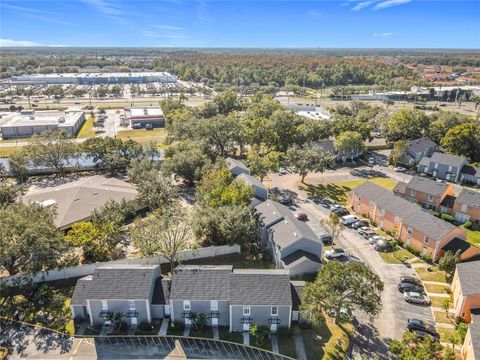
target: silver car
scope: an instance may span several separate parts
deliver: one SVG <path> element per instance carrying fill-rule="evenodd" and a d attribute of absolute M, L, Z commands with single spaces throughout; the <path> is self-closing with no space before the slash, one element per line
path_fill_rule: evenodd
<path fill-rule="evenodd" d="M 430 301 L 427 296 L 424 295 L 417 292 L 405 292 L 403 295 L 406 302 L 416 304 L 429 305 Z"/>

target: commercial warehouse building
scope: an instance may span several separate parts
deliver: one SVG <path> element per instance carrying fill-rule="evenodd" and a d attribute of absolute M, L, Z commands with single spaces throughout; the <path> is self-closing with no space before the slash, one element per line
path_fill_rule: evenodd
<path fill-rule="evenodd" d="M 85 111 L 20 111 L 6 114 L 2 116 L 1 135 L 3 139 L 25 138 L 48 131 L 62 130 L 74 136 L 78 133 L 85 121 Z"/>
<path fill-rule="evenodd" d="M 144 127 L 148 124 L 151 124 L 152 127 L 164 127 L 165 121 L 164 115 L 160 107 L 145 107 L 143 108 L 133 108 L 124 110 L 126 116 L 129 120 L 131 128 L 139 128 Z"/>
<path fill-rule="evenodd" d="M 16 76 L 11 77 L 11 83 L 44 85 L 49 84 L 78 84 L 82 85 L 97 84 L 119 84 L 142 83 L 150 83 L 154 82 L 169 83 L 174 83 L 177 81 L 176 77 L 167 72 L 136 72 L 132 73 L 74 73 L 52 74 L 36 74 Z"/>

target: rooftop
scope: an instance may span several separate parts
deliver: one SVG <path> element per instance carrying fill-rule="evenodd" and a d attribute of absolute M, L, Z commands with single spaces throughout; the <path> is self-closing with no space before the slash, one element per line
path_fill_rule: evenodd
<path fill-rule="evenodd" d="M 479 357 L 480 357 L 480 309 L 472 309 L 471 312 L 472 321 L 469 325 L 469 328 L 471 337 L 471 341 L 473 349 L 474 357 L 475 359 Z"/>
<path fill-rule="evenodd" d="M 420 231 L 433 241 L 438 241 L 442 239 L 453 231 L 457 229 L 455 226 L 434 216 L 418 206 L 405 199 L 395 195 L 389 190 L 368 181 L 352 189 L 352 192 L 360 196 L 364 196 L 369 200 L 375 202 L 378 207 L 386 210 L 398 216 L 402 219 L 404 224 Z"/>
<path fill-rule="evenodd" d="M 40 74 L 36 74 L 17 76 L 11 78 L 21 78 L 25 77 L 32 78 L 36 78 L 40 79 L 45 78 L 45 79 L 62 77 L 69 78 L 90 78 L 94 77 L 98 78 L 131 77 L 166 76 L 174 76 L 167 72 L 94 72 L 88 73 L 62 73 Z"/>
<path fill-rule="evenodd" d="M 407 141 L 407 142 L 406 146 L 416 153 L 422 152 L 428 149 L 436 147 L 437 145 L 436 143 L 428 138 L 424 137 L 418 139 Z"/>
<path fill-rule="evenodd" d="M 448 189 L 450 185 L 445 183 L 435 181 L 425 177 L 413 176 L 410 181 L 406 184 L 406 188 L 425 193 L 435 196 L 441 196 Z"/>
<path fill-rule="evenodd" d="M 250 171 L 246 165 L 241 161 L 230 157 L 227 157 L 225 160 L 226 164 L 228 169 L 231 170 L 235 168 L 238 168 L 242 170 L 247 173 L 250 173 Z"/>
<path fill-rule="evenodd" d="M 469 295 L 480 294 L 480 261 L 473 261 L 471 262 L 458 263 L 456 267 L 463 296 Z"/>
<path fill-rule="evenodd" d="M 131 184 L 116 178 L 109 178 L 99 175 L 85 177 L 73 182 L 31 191 L 22 197 L 21 200 L 26 203 L 31 202 L 35 202 L 45 206 L 55 205 L 56 211 L 54 222 L 58 228 L 64 228 L 70 226 L 76 222 L 85 220 L 89 218 L 94 210 L 97 210 L 104 206 L 108 201 L 135 200 L 138 193 L 135 187 Z"/>
<path fill-rule="evenodd" d="M 456 167 L 460 169 L 464 164 L 466 160 L 463 156 L 452 155 L 438 152 L 434 152 L 430 158 L 432 162 L 433 162 L 449 166 Z"/>
<path fill-rule="evenodd" d="M 46 111 L 25 111 L 8 113 L 2 117 L 4 121 L 2 127 L 10 127 L 14 126 L 18 127 L 27 126 L 48 126 L 57 125 L 58 127 L 73 126 L 84 113 L 83 111 L 60 111 L 48 110 Z"/>
<path fill-rule="evenodd" d="M 456 201 L 457 201 L 461 204 L 465 204 L 470 207 L 476 208 L 480 208 L 480 192 L 472 190 L 467 189 L 463 188 L 457 197 Z"/>
<path fill-rule="evenodd" d="M 163 112 L 160 107 L 145 107 L 143 108 L 135 108 L 127 109 L 127 112 L 129 112 L 131 117 L 135 117 L 154 116 L 163 116 Z"/>

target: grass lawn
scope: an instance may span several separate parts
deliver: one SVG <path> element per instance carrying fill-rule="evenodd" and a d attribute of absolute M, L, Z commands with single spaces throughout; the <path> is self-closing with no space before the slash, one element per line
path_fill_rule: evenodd
<path fill-rule="evenodd" d="M 312 184 L 300 185 L 301 189 L 306 191 L 310 198 L 322 198 L 326 197 L 337 203 L 345 204 L 348 194 L 351 190 L 353 188 L 364 183 L 367 179 L 354 180 L 341 182 L 321 184 L 316 185 Z M 397 182 L 393 179 L 381 177 L 368 179 L 371 182 L 375 184 L 391 190 L 394 188 Z"/>
<path fill-rule="evenodd" d="M 143 145 L 145 145 L 151 142 L 158 144 L 164 143 L 166 136 L 166 130 L 163 128 L 157 128 L 153 130 L 139 129 L 125 130 L 117 132 L 117 138 L 124 139 L 131 139 Z"/>
<path fill-rule="evenodd" d="M 0 143 L 9 143 L 22 142 L 26 142 L 31 141 L 31 138 L 19 138 L 15 139 L 0 139 Z"/>
<path fill-rule="evenodd" d="M 318 359 L 322 358 L 335 359 L 344 359 L 350 343 L 350 338 L 342 329 L 329 320 L 326 320 L 322 326 L 311 329 L 306 329 L 301 331 L 304 344 L 308 359 Z M 346 324 L 343 325 L 350 335 L 351 336 L 353 332 L 353 326 Z"/>
<path fill-rule="evenodd" d="M 379 254 L 386 263 L 389 263 L 400 264 L 405 261 L 414 258 L 414 255 L 413 255 L 406 250 L 400 247 L 395 250 L 396 251 L 384 253 L 386 252 L 379 252 Z"/>
<path fill-rule="evenodd" d="M 96 134 L 94 130 L 93 129 L 94 119 L 92 118 L 88 118 L 83 125 L 79 132 L 77 136 L 77 138 L 90 138 L 95 136 Z"/>
<path fill-rule="evenodd" d="M 437 330 L 440 335 L 440 341 L 450 343 L 451 341 L 451 336 L 456 337 L 457 333 L 458 332 L 454 329 L 453 329 L 438 327 Z"/>
<path fill-rule="evenodd" d="M 288 337 L 278 337 L 279 351 L 281 354 L 292 358 L 297 358 L 294 336 L 290 336 Z"/>
<path fill-rule="evenodd" d="M 450 288 L 447 284 L 446 286 L 433 284 L 424 284 L 424 286 L 427 292 L 432 293 L 449 294 L 450 292 Z"/>
<path fill-rule="evenodd" d="M 426 281 L 433 281 L 447 283 L 446 278 L 446 273 L 437 269 L 434 267 L 431 268 L 431 271 L 427 270 L 427 268 L 421 267 L 419 268 L 415 268 L 415 270 L 421 279 L 421 280 Z"/>
<path fill-rule="evenodd" d="M 13 147 L 1 147 L 0 150 L 0 157 L 9 157 L 18 152 L 22 150 L 22 147 L 20 146 L 14 147 L 16 146 L 11 146 Z"/>
<path fill-rule="evenodd" d="M 449 298 L 441 297 L 429 296 L 430 302 L 431 300 L 431 305 L 432 307 L 436 307 L 440 308 L 442 307 L 442 303 Z M 454 301 L 450 302 L 450 308 L 453 309 L 453 302 Z"/>
<path fill-rule="evenodd" d="M 450 324 L 455 324 L 455 322 L 454 315 L 450 314 L 450 317 L 447 317 L 447 315 L 445 311 L 434 311 L 434 315 L 436 322 Z"/>
<path fill-rule="evenodd" d="M 460 228 L 461 229 L 467 232 L 467 241 L 475 245 L 480 246 L 480 231 L 476 231 L 464 228 L 463 224 Z"/>

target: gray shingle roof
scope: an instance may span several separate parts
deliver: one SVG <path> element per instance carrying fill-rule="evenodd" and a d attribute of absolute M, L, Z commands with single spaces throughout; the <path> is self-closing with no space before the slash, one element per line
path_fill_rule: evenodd
<path fill-rule="evenodd" d="M 292 310 L 294 311 L 299 310 L 301 303 L 302 294 L 303 290 L 306 285 L 306 281 L 291 281 L 290 284 L 291 284 L 292 304 Z"/>
<path fill-rule="evenodd" d="M 411 150 L 416 153 L 419 153 L 424 151 L 428 149 L 436 147 L 437 144 L 428 138 L 424 137 L 418 139 L 407 141 L 407 147 Z"/>
<path fill-rule="evenodd" d="M 462 189 L 462 190 L 457 197 L 456 201 L 460 203 L 461 204 L 465 204 L 473 208 L 480 208 L 480 192 L 472 190 L 466 189 Z"/>
<path fill-rule="evenodd" d="M 466 165 L 462 168 L 461 173 L 473 176 L 480 177 L 480 167 L 475 167 L 471 165 Z"/>
<path fill-rule="evenodd" d="M 438 152 L 434 152 L 431 157 L 431 161 L 437 163 L 442 164 L 448 166 L 456 167 L 459 169 L 461 168 L 466 160 L 464 157 L 448 154 Z"/>
<path fill-rule="evenodd" d="M 425 193 L 430 194 L 434 196 L 440 196 L 448 189 L 449 185 L 445 183 L 438 182 L 424 177 L 415 176 L 406 184 L 406 188 Z"/>
<path fill-rule="evenodd" d="M 297 250 L 281 259 L 283 262 L 287 267 L 290 265 L 297 262 L 302 262 L 307 261 L 314 262 L 320 264 L 321 264 L 321 262 L 320 258 L 316 255 L 306 251 L 302 250 Z"/>
<path fill-rule="evenodd" d="M 473 262 L 458 263 L 456 267 L 463 296 L 476 294 L 480 294 L 480 261 L 471 261 Z"/>
<path fill-rule="evenodd" d="M 379 208 L 384 209 L 391 212 L 402 219 L 405 225 L 421 231 L 431 240 L 438 241 L 456 229 L 455 226 L 434 216 L 416 205 L 402 198 L 397 196 L 391 191 L 367 181 L 359 186 L 355 187 L 352 191 L 360 196 L 365 197 L 370 201 L 375 202 Z"/>
<path fill-rule="evenodd" d="M 77 282 L 72 299 L 72 305 L 81 305 L 85 299 L 96 300 L 118 299 L 133 300 L 145 300 L 150 299 L 151 292 L 154 280 L 156 280 L 155 275 L 158 269 L 158 265 L 151 266 L 139 265 L 115 265 L 111 266 L 98 267 L 91 276 L 91 280 L 81 279 Z"/>
<path fill-rule="evenodd" d="M 175 300 L 228 300 L 230 289 L 230 275 L 233 268 L 230 264 L 226 266 L 180 266 L 175 269 L 172 278 L 170 294 L 170 299 Z"/>
<path fill-rule="evenodd" d="M 420 161 L 418 165 L 419 166 L 423 166 L 428 167 L 430 163 L 431 159 L 432 158 L 424 156 Z"/>
<path fill-rule="evenodd" d="M 469 327 L 471 338 L 472 345 L 473 349 L 474 357 L 476 359 L 480 358 L 480 309 L 472 309 L 471 312 L 472 321 L 469 325 Z"/>
<path fill-rule="evenodd" d="M 250 172 L 249 168 L 241 161 L 230 157 L 227 157 L 225 160 L 227 167 L 230 171 L 236 168 L 239 170 L 249 174 Z"/>
<path fill-rule="evenodd" d="M 242 173 L 243 174 L 238 175 L 237 179 L 240 179 L 246 183 L 246 184 L 251 186 L 254 187 L 254 191 L 256 189 L 261 189 L 267 191 L 269 191 L 268 190 L 264 184 L 259 181 L 256 177 Z"/>
<path fill-rule="evenodd" d="M 249 270 L 237 269 L 231 274 L 230 285 L 230 305 L 292 305 L 292 301 L 289 275 L 288 271 L 282 270 L 259 270 L 247 269 Z"/>

